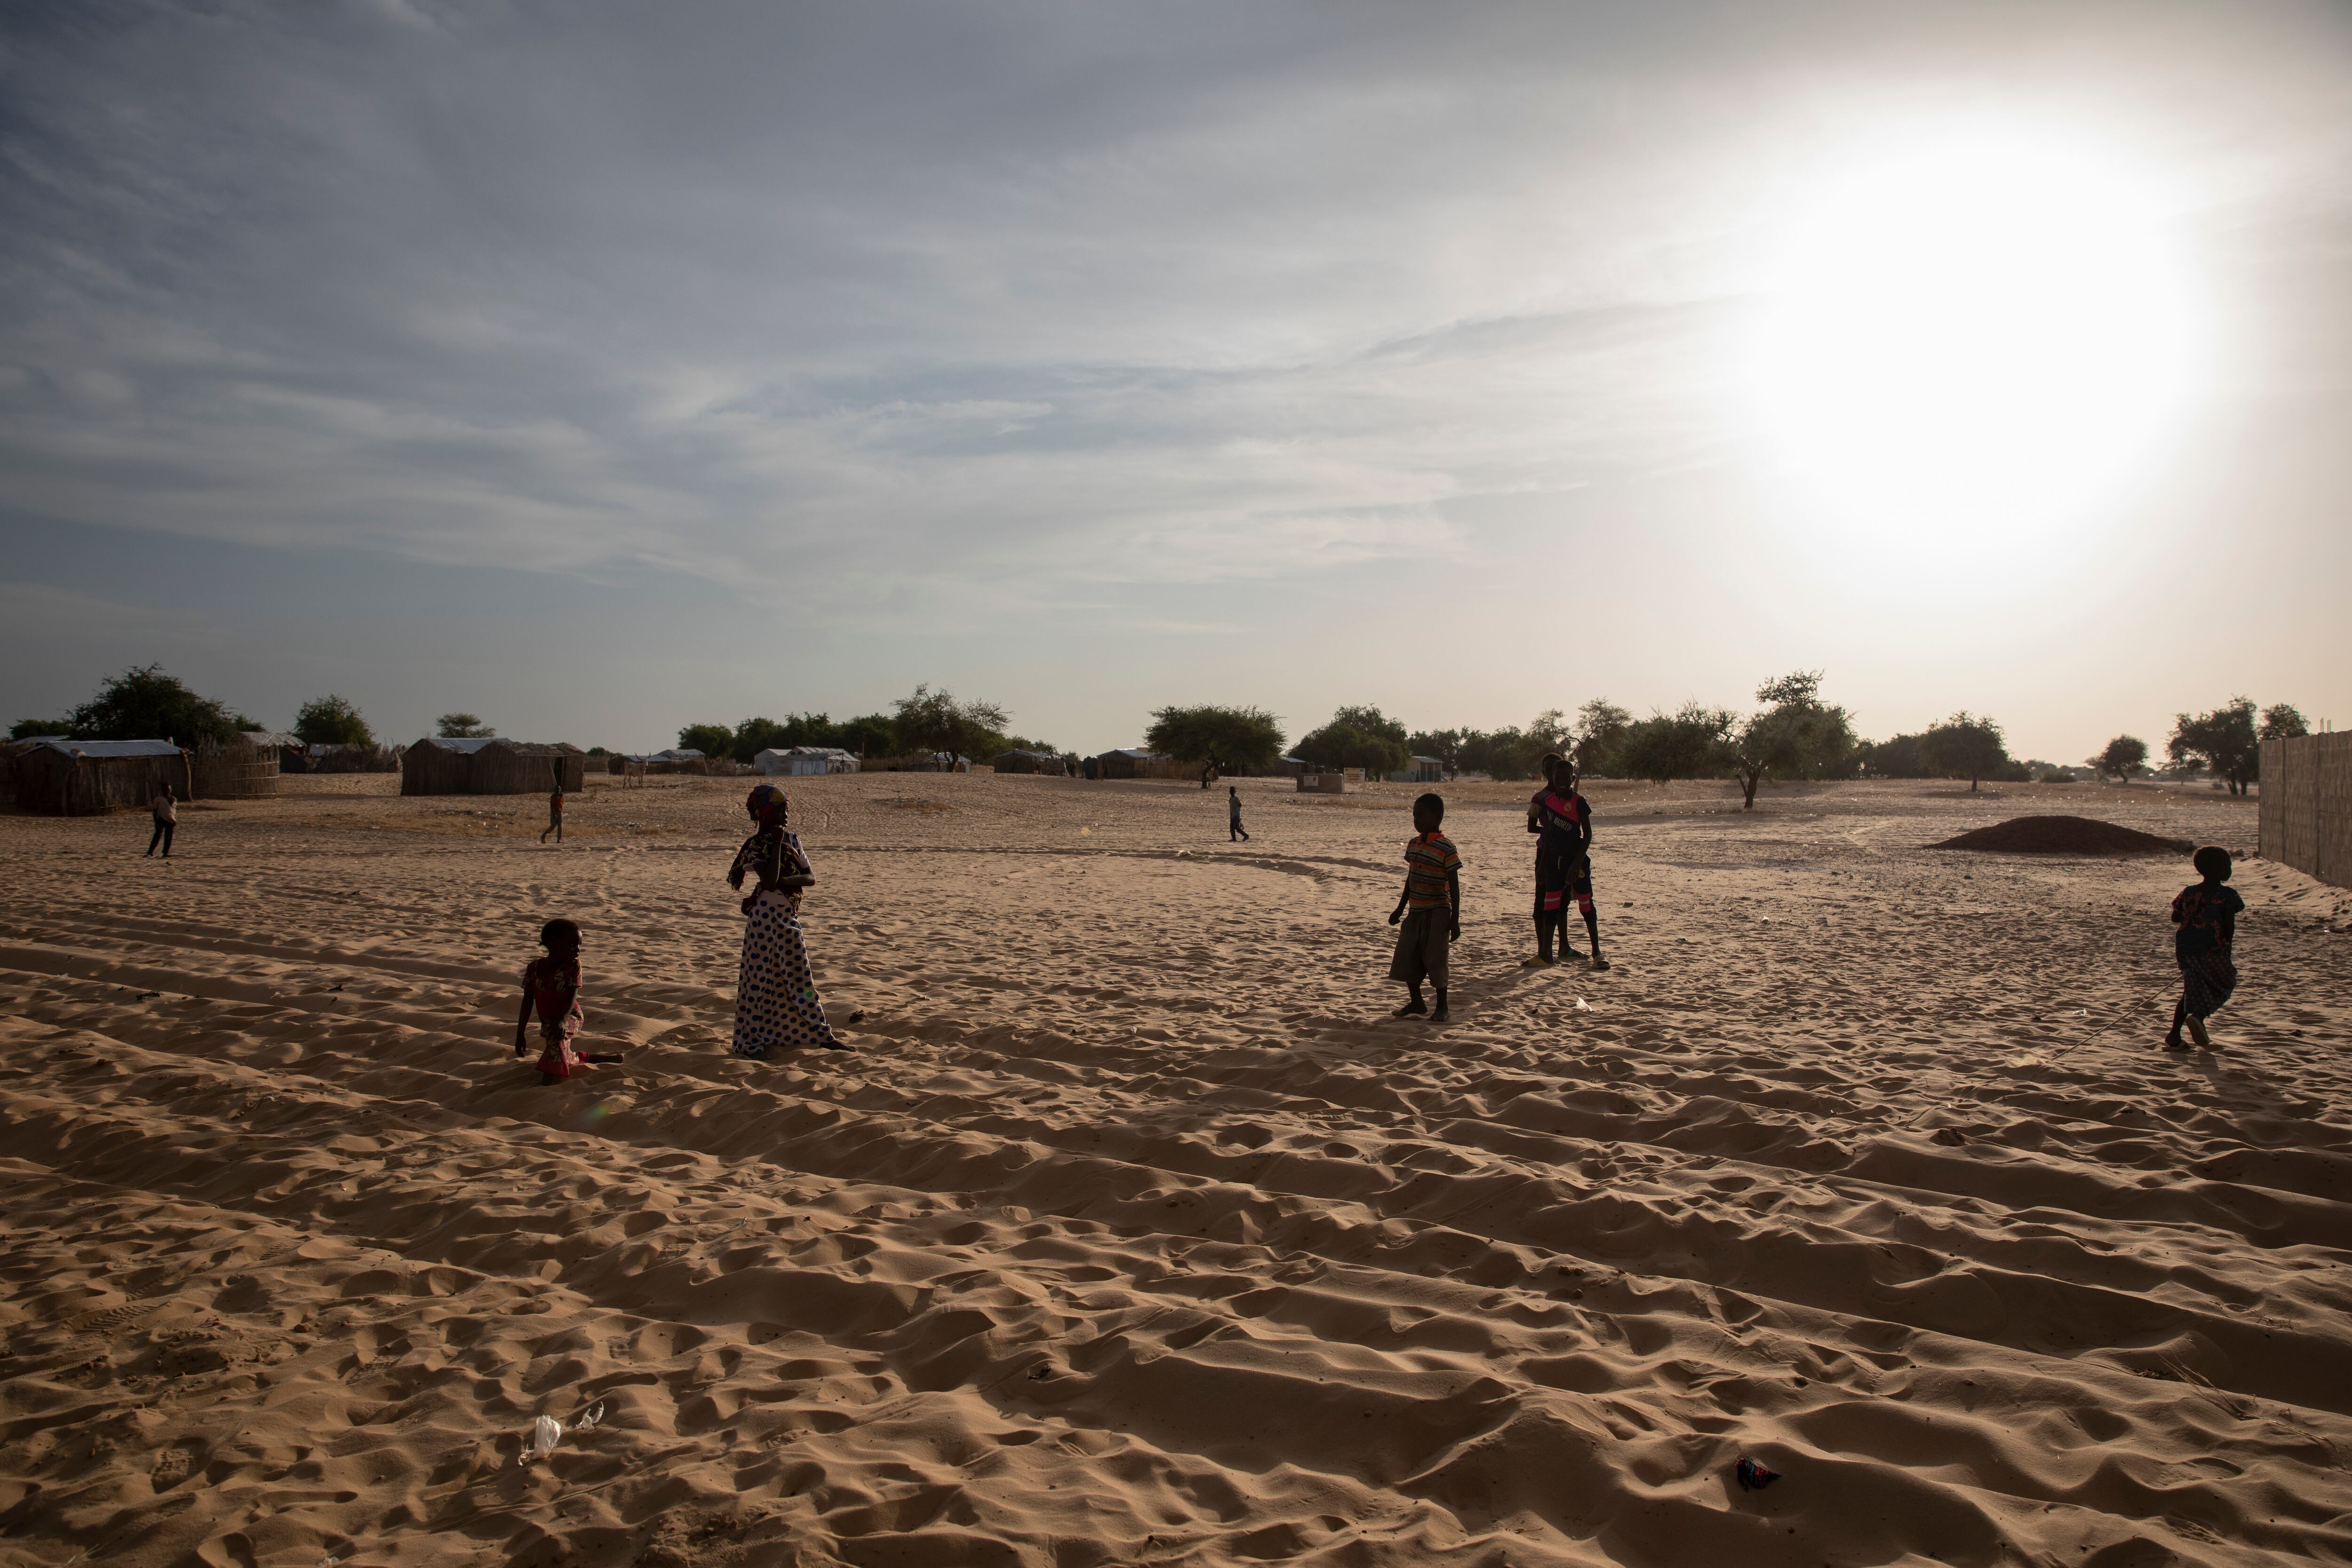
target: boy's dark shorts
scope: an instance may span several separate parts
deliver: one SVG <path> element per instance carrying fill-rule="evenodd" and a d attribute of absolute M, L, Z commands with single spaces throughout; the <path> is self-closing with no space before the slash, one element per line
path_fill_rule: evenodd
<path fill-rule="evenodd" d="M 1568 899 L 1573 898 L 1581 908 L 1590 909 L 1593 892 L 1590 856 L 1579 855 L 1571 857 L 1538 858 L 1537 883 L 1537 912 L 1540 914 L 1562 911 Z"/>
<path fill-rule="evenodd" d="M 1441 990 L 1448 986 L 1450 910 L 1443 907 L 1409 910 L 1400 928 L 1390 973 L 1390 979 L 1411 985 L 1425 980 Z"/>

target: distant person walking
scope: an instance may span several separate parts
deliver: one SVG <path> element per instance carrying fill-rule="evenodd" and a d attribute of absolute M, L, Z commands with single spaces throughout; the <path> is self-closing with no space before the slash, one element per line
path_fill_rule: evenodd
<path fill-rule="evenodd" d="M 545 843 L 549 834 L 553 834 L 559 846 L 563 840 L 564 795 L 559 782 L 549 796 L 549 824 L 542 833 L 541 842 Z"/>
<path fill-rule="evenodd" d="M 2241 895 L 2225 885 L 2233 872 L 2232 858 L 2225 848 L 2210 846 L 2196 849 L 2191 861 L 2202 879 L 2178 894 L 2171 906 L 2171 921 L 2180 928 L 2175 935 L 2176 960 L 2183 977 L 2183 993 L 2176 1005 L 2172 1024 L 2164 1044 L 2168 1050 L 2189 1050 L 2180 1035 L 2185 1023 L 2198 1048 L 2211 1048 L 2204 1021 L 2231 999 L 2239 978 L 2232 954 L 2235 919 L 2246 907 Z"/>
<path fill-rule="evenodd" d="M 1250 837 L 1243 826 L 1242 815 L 1242 805 L 1238 796 L 1237 787 L 1229 785 L 1229 843 L 1237 840 L 1248 843 Z"/>
<path fill-rule="evenodd" d="M 751 788 L 745 806 L 759 826 L 740 847 L 728 874 L 729 885 L 740 890 L 748 875 L 755 884 L 740 905 L 747 921 L 742 944 L 731 1055 L 763 1059 L 772 1051 L 803 1047 L 850 1048 L 831 1031 L 816 991 L 798 914 L 803 893 L 816 879 L 796 836 L 787 831 L 788 798 L 782 787 L 764 784 Z"/>
<path fill-rule="evenodd" d="M 166 782 L 150 805 L 154 825 L 146 857 L 154 857 L 160 843 L 163 858 L 170 858 L 176 824 L 176 801 L 171 785 Z"/>

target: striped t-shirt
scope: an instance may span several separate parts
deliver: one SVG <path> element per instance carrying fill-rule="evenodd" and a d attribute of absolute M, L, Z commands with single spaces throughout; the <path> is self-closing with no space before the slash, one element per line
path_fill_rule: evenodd
<path fill-rule="evenodd" d="M 1416 836 L 1406 847 L 1405 857 L 1408 867 L 1407 904 L 1409 909 L 1445 908 L 1449 906 L 1447 872 L 1458 870 L 1462 863 L 1455 847 L 1441 834 L 1434 831 Z"/>

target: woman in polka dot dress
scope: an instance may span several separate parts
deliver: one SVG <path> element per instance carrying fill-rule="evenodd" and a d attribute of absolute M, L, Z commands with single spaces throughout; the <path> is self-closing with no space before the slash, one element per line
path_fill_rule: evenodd
<path fill-rule="evenodd" d="M 760 825 L 739 850 L 727 879 L 740 891 L 748 874 L 757 884 L 741 903 L 747 921 L 741 954 L 732 1056 L 763 1059 L 773 1050 L 808 1047 L 849 1048 L 832 1033 L 817 994 L 797 914 L 802 893 L 815 879 L 796 836 L 786 831 L 788 799 L 780 787 L 763 784 L 751 790 L 746 808 Z"/>

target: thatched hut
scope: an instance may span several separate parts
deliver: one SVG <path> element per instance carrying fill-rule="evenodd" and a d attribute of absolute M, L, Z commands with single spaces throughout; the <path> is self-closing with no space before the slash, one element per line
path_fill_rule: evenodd
<path fill-rule="evenodd" d="M 1013 773 L 1062 775 L 1067 771 L 1062 758 L 1051 753 L 1022 749 L 1013 749 L 1000 753 L 992 760 L 994 773 L 1001 774 Z"/>
<path fill-rule="evenodd" d="M 23 810 L 55 815 L 95 815 L 145 808 L 167 783 L 181 798 L 191 798 L 192 789 L 187 756 L 177 747 L 163 740 L 106 741 L 47 740 L 33 743 L 12 760 L 16 803 Z"/>
<path fill-rule="evenodd" d="M 426 737 L 407 748 L 402 758 L 402 795 L 511 795 L 543 793 L 559 787 L 568 794 L 579 792 L 584 784 L 585 752 L 567 743 L 526 742 L 501 737 L 472 738 Z"/>
<path fill-rule="evenodd" d="M 1097 776 L 1106 779 L 1184 778 L 1197 780 L 1202 764 L 1183 762 L 1171 756 L 1139 748 L 1126 748 L 1104 752 L 1095 759 L 1097 764 Z"/>
<path fill-rule="evenodd" d="M 245 739 L 257 748 L 273 751 L 278 760 L 279 776 L 301 774 L 310 771 L 309 746 L 297 735 L 264 731 L 244 731 Z"/>
<path fill-rule="evenodd" d="M 272 736 L 263 733 L 247 733 L 227 742 L 201 741 L 189 750 L 190 785 L 193 798 L 215 799 L 270 798 L 276 796 L 280 771 L 278 750 Z"/>
<path fill-rule="evenodd" d="M 13 805 L 16 801 L 15 760 L 37 745 L 68 738 L 61 735 L 30 737 L 0 742 L 0 805 Z"/>

